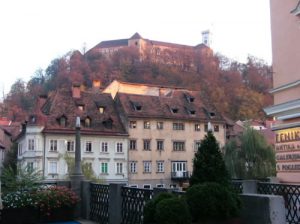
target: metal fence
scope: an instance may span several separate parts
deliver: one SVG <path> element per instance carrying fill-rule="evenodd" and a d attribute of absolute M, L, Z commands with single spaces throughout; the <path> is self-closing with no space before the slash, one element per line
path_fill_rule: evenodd
<path fill-rule="evenodd" d="M 286 214 L 286 222 L 290 224 L 296 224 L 300 223 L 300 186 L 298 185 L 276 184 L 261 182 L 259 182 L 258 185 L 257 190 L 259 194 L 266 194 L 279 195 L 283 196 L 285 202 Z"/>
<path fill-rule="evenodd" d="M 231 180 L 231 185 L 232 187 L 238 194 L 242 194 L 243 192 L 243 181 L 239 180 L 233 180 L 232 182 Z"/>
<path fill-rule="evenodd" d="M 147 189 L 142 189 L 126 187 L 122 187 L 122 224 L 141 224 L 143 221 L 143 213 L 144 207 L 147 201 L 151 199 L 153 196 L 153 190 Z"/>
<path fill-rule="evenodd" d="M 102 224 L 108 224 L 109 222 L 109 210 L 108 212 L 109 206 L 109 185 L 107 185 L 95 184 L 91 183 L 90 188 L 91 195 L 90 198 L 91 202 L 90 203 L 90 216 L 91 220 L 96 221 Z"/>

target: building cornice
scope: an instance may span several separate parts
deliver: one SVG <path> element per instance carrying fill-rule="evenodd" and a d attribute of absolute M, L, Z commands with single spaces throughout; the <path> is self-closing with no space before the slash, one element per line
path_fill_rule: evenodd
<path fill-rule="evenodd" d="M 298 99 L 296 100 L 291 101 L 284 103 L 275 105 L 265 108 L 264 109 L 265 113 L 268 115 L 272 116 L 286 112 L 288 112 L 292 110 L 299 109 L 300 109 L 300 99 Z"/>
<path fill-rule="evenodd" d="M 297 80 L 297 81 L 283 85 L 276 88 L 270 90 L 269 93 L 273 94 L 277 92 L 278 92 L 291 88 L 295 87 L 299 85 L 300 85 L 300 80 Z"/>
<path fill-rule="evenodd" d="M 275 131 L 285 129 L 291 128 L 300 127 L 300 122 L 296 122 L 292 123 L 285 124 L 273 125 L 271 129 L 273 131 Z"/>

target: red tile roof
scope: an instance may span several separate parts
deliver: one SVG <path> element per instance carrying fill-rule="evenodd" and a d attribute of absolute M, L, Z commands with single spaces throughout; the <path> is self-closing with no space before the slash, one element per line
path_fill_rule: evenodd
<path fill-rule="evenodd" d="M 207 121 L 209 120 L 223 123 L 225 122 L 221 115 L 210 105 L 201 97 L 201 92 L 198 91 L 174 90 L 172 94 L 168 97 L 164 96 L 156 96 L 140 95 L 120 93 L 116 96 L 123 109 L 125 114 L 129 117 L 142 118 L 154 118 L 171 119 L 184 120 L 203 121 Z M 193 98 L 192 102 L 188 101 L 188 97 Z M 137 110 L 136 106 L 140 106 L 140 110 Z M 215 114 L 210 114 L 212 112 Z"/>
<path fill-rule="evenodd" d="M 72 97 L 72 91 L 68 89 L 60 89 L 50 95 L 46 101 L 42 106 L 41 111 L 29 116 L 28 125 L 40 125 L 44 126 L 44 133 L 74 133 L 75 129 L 76 117 L 79 116 L 83 124 L 86 118 L 91 119 L 91 125 L 90 127 L 83 125 L 81 126 L 81 134 L 110 135 L 127 135 L 116 110 L 114 102 L 110 94 L 91 92 L 87 91 L 81 92 L 81 96 L 79 100 Z M 103 107 L 105 111 L 101 114 L 99 111 L 99 107 Z M 65 126 L 60 123 L 62 116 L 65 121 Z M 84 107 L 83 111 L 78 108 L 80 100 L 80 105 Z"/>

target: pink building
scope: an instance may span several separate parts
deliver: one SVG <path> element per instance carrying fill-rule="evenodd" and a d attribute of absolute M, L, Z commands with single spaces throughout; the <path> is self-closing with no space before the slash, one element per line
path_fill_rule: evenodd
<path fill-rule="evenodd" d="M 275 145 L 277 165 L 277 177 L 283 182 L 300 183 L 300 99 L 299 95 L 300 89 L 300 46 L 299 42 L 300 38 L 300 0 L 270 0 L 272 39 L 273 67 L 274 72 L 273 77 L 274 87 L 271 91 L 274 96 L 274 105 L 265 109 L 266 114 L 275 118 L 276 122 L 271 128 L 276 132 Z"/>

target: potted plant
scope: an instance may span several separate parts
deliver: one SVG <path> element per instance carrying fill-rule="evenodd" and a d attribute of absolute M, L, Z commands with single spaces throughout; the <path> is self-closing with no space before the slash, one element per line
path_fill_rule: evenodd
<path fill-rule="evenodd" d="M 38 190 L 35 194 L 35 202 L 36 206 L 40 211 L 40 216 L 41 222 L 50 221 L 64 221 L 73 220 L 75 206 L 79 200 L 79 197 L 70 189 L 66 187 L 62 186 L 52 186 L 47 188 Z"/>

